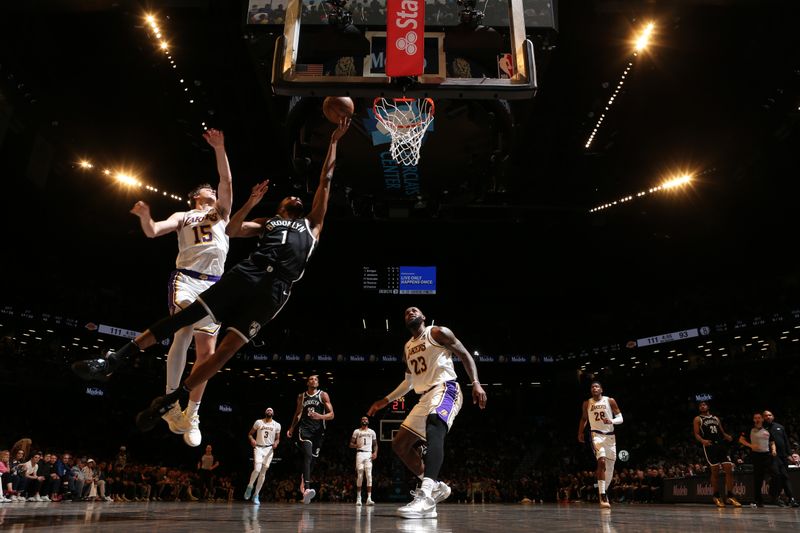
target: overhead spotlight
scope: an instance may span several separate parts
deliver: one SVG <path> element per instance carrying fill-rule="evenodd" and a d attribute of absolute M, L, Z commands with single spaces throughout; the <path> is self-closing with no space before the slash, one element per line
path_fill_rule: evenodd
<path fill-rule="evenodd" d="M 640 52 L 646 48 L 649 44 L 654 28 L 654 23 L 650 21 L 645 27 L 636 39 L 635 42 L 635 51 Z"/>

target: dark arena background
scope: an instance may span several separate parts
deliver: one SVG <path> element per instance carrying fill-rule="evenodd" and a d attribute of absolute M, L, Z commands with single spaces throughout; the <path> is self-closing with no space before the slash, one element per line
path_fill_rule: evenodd
<path fill-rule="evenodd" d="M 276 67 L 292 15 L 280 0 L 169 0 L 162 2 L 41 0 L 2 2 L 0 9 L 0 159 L 6 226 L 0 274 L 0 438 L 2 486 L 0 529 L 64 531 L 584 531 L 789 530 L 800 518 L 790 491 L 772 498 L 776 475 L 754 488 L 752 454 L 738 439 L 750 435 L 754 413 L 770 410 L 788 435 L 788 478 L 800 492 L 800 272 L 797 255 L 800 142 L 800 3 L 733 0 L 427 1 L 426 31 L 434 32 L 428 64 L 441 70 L 443 85 L 429 90 L 437 109 L 415 167 L 393 163 L 375 117 L 363 70 L 384 68 L 374 32 L 387 31 L 384 0 L 303 1 L 297 65 L 310 81 L 276 80 Z M 164 423 L 140 433 L 133 418 L 164 390 L 167 344 L 144 350 L 104 382 L 80 380 L 69 365 L 116 347 L 168 313 L 165 289 L 176 255 L 175 235 L 148 240 L 130 210 L 137 200 L 147 201 L 156 220 L 187 209 L 186 195 L 197 183 L 218 181 L 213 152 L 201 135 L 208 127 L 222 130 L 233 177 L 233 211 L 245 202 L 254 183 L 269 178 L 271 188 L 252 216 L 271 216 L 281 198 L 295 194 L 310 205 L 333 127 L 321 113 L 327 94 L 353 95 L 353 125 L 340 143 L 330 203 L 320 243 L 284 310 L 210 380 L 200 408 L 202 444 L 192 449 Z M 473 355 L 488 402 L 484 411 L 472 404 L 470 380 L 459 361 L 455 365 L 466 401 L 446 439 L 441 477 L 453 490 L 434 519 L 402 519 L 394 511 L 409 502 L 417 482 L 392 451 L 390 439 L 419 396 L 411 392 L 370 419 L 381 440 L 373 471 L 373 506 L 356 507 L 354 455 L 348 441 L 369 407 L 403 380 L 404 309 L 418 306 L 435 325 L 448 326 Z M 298 453 L 286 435 L 298 396 L 314 373 L 335 407 L 316 467 L 320 493 L 308 506 L 300 501 Z M 625 422 L 615 428 L 618 454 L 608 510 L 599 509 L 593 452 L 576 439 L 582 406 L 595 379 L 619 405 Z M 69 491 L 69 469 L 46 494 L 26 490 L 13 469 L 17 449 L 26 461 L 37 452 L 93 462 L 106 480 L 105 496 Z M 743 507 L 714 505 L 708 464 L 691 426 L 704 400 L 732 437 L 733 493 Z M 247 433 L 268 406 L 284 429 L 257 506 L 242 497 L 254 462 Z M 515 14 L 524 26 L 529 85 L 511 94 L 480 88 L 510 82 L 503 70 Z M 218 463 L 210 487 L 199 482 L 198 463 L 209 444 Z M 256 244 L 253 239 L 232 239 L 226 268 L 247 257 Z M 452 80 L 468 80 L 467 89 L 441 90 Z M 762 491 L 766 506 L 756 507 L 756 491 Z"/>

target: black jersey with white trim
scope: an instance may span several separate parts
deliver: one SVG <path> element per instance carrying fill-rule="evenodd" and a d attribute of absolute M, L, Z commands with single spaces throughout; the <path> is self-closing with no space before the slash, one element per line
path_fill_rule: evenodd
<path fill-rule="evenodd" d="M 307 391 L 303 392 L 301 417 L 299 422 L 299 426 L 304 432 L 313 433 L 325 429 L 325 421 L 313 419 L 309 416 L 311 412 L 315 412 L 321 415 L 328 413 L 326 407 L 321 397 L 322 391 L 318 390 L 313 394 L 309 395 Z"/>
<path fill-rule="evenodd" d="M 308 219 L 304 218 L 291 220 L 276 216 L 265 221 L 256 249 L 251 253 L 249 257 L 237 265 L 238 269 L 246 272 L 259 273 L 266 271 L 274 272 L 276 276 L 290 282 L 296 281 L 302 278 L 307 263 L 316 246 L 317 239 L 312 235 Z"/>
<path fill-rule="evenodd" d="M 710 441 L 713 443 L 720 443 L 723 439 L 722 429 L 720 421 L 716 416 L 710 415 L 699 415 L 701 423 L 700 426 L 700 433 L 702 438 Z"/>

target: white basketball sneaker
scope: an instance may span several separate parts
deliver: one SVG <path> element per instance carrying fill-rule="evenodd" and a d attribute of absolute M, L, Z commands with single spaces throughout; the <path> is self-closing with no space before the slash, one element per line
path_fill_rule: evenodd
<path fill-rule="evenodd" d="M 414 492 L 415 497 L 413 501 L 397 510 L 397 514 L 404 518 L 437 518 L 436 503 L 433 498 L 426 496 L 422 490 L 419 489 Z"/>
<path fill-rule="evenodd" d="M 199 426 L 199 415 L 195 415 L 188 417 L 184 415 L 184 420 L 188 421 L 188 429 L 183 434 L 183 439 L 188 446 L 195 447 L 199 446 L 202 441 L 202 435 Z"/>
<path fill-rule="evenodd" d="M 183 427 L 183 413 L 178 403 L 175 403 L 162 417 L 167 423 L 171 432 L 178 434 L 186 433 Z"/>

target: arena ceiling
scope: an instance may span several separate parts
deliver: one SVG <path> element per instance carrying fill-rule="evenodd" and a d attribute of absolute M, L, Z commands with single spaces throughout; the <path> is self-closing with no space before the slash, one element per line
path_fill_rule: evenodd
<path fill-rule="evenodd" d="M 427 142 L 420 167 L 424 194 L 400 197 L 383 189 L 373 147 L 356 131 L 342 145 L 330 218 L 335 251 L 321 258 L 320 270 L 338 268 L 341 255 L 353 258 L 348 272 L 370 262 L 438 264 L 453 297 L 467 295 L 508 317 L 492 319 L 522 327 L 537 320 L 551 325 L 567 314 L 582 327 L 666 327 L 686 313 L 697 316 L 760 306 L 789 305 L 798 287 L 791 248 L 797 232 L 795 209 L 800 89 L 796 3 L 728 1 L 620 2 L 558 2 L 558 31 L 535 36 L 540 88 L 534 100 L 511 104 L 513 124 L 498 156 L 496 134 L 488 131 L 495 103 L 444 102 L 441 122 Z M 36 250 L 7 268 L 16 278 L 58 265 L 68 279 L 100 277 L 109 249 L 118 264 L 126 254 L 149 254 L 167 269 L 174 243 L 138 243 L 138 228 L 126 211 L 136 196 L 110 185 L 101 175 L 76 169 L 75 162 L 88 157 L 99 167 L 126 167 L 162 189 L 182 195 L 198 181 L 214 178 L 213 156 L 201 138 L 201 121 L 225 131 L 239 204 L 257 179 L 271 178 L 275 197 L 312 190 L 329 127 L 317 112 L 322 100 L 307 101 L 301 124 L 287 123 L 288 98 L 273 95 L 266 81 L 272 41 L 270 33 L 243 25 L 246 3 L 219 0 L 159 2 L 182 84 L 144 31 L 141 5 L 127 1 L 4 3 L 0 17 L 0 170 L 10 187 L 12 220 L 26 221 L 11 240 L 14 250 Z M 585 145 L 628 63 L 631 33 L 648 19 L 657 23 L 652 46 L 639 58 L 589 147 Z M 692 185 L 675 192 L 637 195 L 680 172 L 694 175 Z M 52 231 L 52 220 L 69 220 L 71 238 L 41 239 Z M 157 212 L 176 210 L 182 205 L 155 195 L 150 200 Z M 296 154 L 296 140 L 304 127 L 307 153 Z M 590 209 L 632 197 L 595 213 Z"/>

